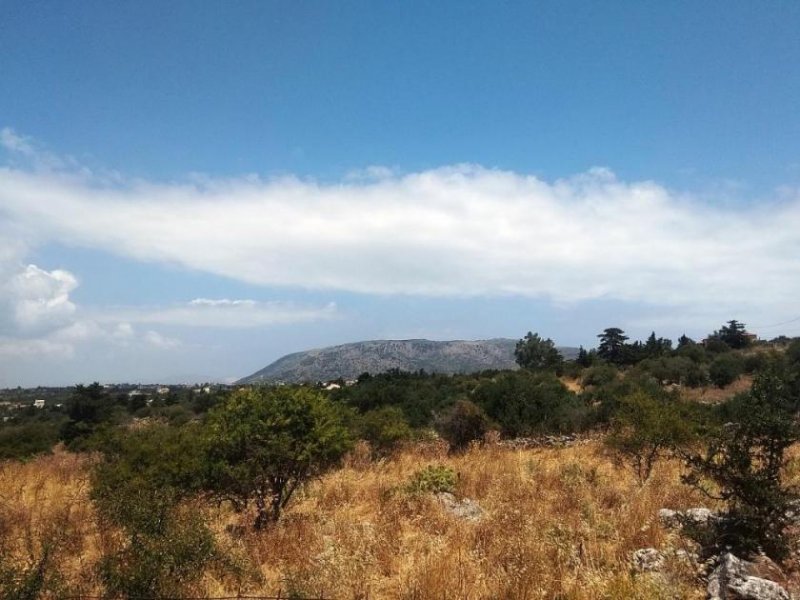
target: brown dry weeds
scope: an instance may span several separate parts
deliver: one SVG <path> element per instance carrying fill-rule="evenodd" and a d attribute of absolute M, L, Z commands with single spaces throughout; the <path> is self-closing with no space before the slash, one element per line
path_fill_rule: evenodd
<path fill-rule="evenodd" d="M 220 509 L 212 514 L 216 532 L 224 543 L 244 555 L 262 580 L 250 593 L 275 593 L 278 589 L 341 599 L 456 600 L 495 598 L 519 599 L 554 598 L 582 600 L 609 598 L 703 598 L 702 587 L 689 568 L 669 562 L 665 576 L 634 575 L 630 569 L 631 552 L 644 547 L 680 547 L 680 539 L 663 529 L 656 518 L 659 507 L 682 509 L 704 503 L 702 498 L 679 482 L 680 466 L 674 463 L 660 463 L 647 483 L 641 487 L 626 467 L 615 464 L 597 442 L 569 448 L 514 450 L 492 447 L 475 448 L 456 458 L 436 449 L 410 449 L 390 459 L 370 461 L 363 448 L 353 454 L 341 469 L 310 485 L 298 496 L 280 523 L 264 533 L 246 532 L 233 539 L 224 525 L 249 525 L 249 518 Z M 91 573 L 101 551 L 97 525 L 88 497 L 89 458 L 58 452 L 26 463 L 4 463 L 0 468 L 0 531 L 6 551 L 20 561 L 31 560 L 48 540 L 60 539 L 57 564 L 73 589 L 79 585 L 85 592 L 98 591 Z M 477 500 L 486 513 L 478 522 L 463 521 L 447 513 L 432 497 L 414 497 L 401 490 L 414 472 L 428 464 L 446 464 L 458 473 L 457 495 Z M 240 592 L 208 577 L 207 592 L 216 595 Z"/>

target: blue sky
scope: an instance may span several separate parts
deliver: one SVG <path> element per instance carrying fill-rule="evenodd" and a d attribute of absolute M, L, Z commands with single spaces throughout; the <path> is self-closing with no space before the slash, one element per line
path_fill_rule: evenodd
<path fill-rule="evenodd" d="M 30 3 L 5 0 L 0 12 L 0 385 L 233 378 L 247 374 L 289 351 L 368 338 L 450 338 L 517 337 L 532 329 L 567 345 L 592 345 L 599 329 L 618 324 L 634 335 L 703 335 L 728 318 L 740 318 L 766 336 L 800 333 L 797 307 L 800 241 L 800 69 L 800 4 L 787 2 L 514 2 Z"/>

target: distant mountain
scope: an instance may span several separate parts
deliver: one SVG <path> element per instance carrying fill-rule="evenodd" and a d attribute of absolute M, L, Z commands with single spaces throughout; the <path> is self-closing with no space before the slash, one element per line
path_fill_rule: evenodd
<path fill-rule="evenodd" d="M 468 373 L 488 369 L 517 369 L 513 352 L 517 339 L 498 338 L 489 340 L 469 341 L 433 341 L 421 339 L 405 340 L 375 340 L 358 342 L 290 354 L 283 357 L 253 374 L 238 381 L 237 383 L 292 383 L 326 381 L 339 378 L 354 379 L 364 372 L 375 374 L 396 368 L 405 371 L 416 371 L 422 369 L 428 372 L 451 374 L 456 373 Z M 577 348 L 559 347 L 560 352 L 568 359 L 577 355 Z"/>

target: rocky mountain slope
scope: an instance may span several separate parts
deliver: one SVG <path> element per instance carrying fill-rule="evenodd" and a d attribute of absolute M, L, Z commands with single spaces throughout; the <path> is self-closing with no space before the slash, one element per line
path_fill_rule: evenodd
<path fill-rule="evenodd" d="M 513 352 L 517 340 L 502 338 L 488 340 L 468 341 L 433 341 L 421 339 L 407 340 L 371 340 L 289 354 L 251 375 L 242 379 L 238 383 L 280 382 L 291 383 L 325 381 L 339 378 L 354 379 L 364 372 L 375 374 L 394 368 L 406 371 L 423 370 L 440 373 L 466 373 L 489 369 L 516 369 Z M 559 348 L 566 358 L 572 358 L 578 351 L 573 348 Z"/>

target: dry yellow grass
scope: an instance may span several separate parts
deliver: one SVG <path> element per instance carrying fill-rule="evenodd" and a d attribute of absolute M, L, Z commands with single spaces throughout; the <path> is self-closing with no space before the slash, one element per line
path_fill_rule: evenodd
<path fill-rule="evenodd" d="M 262 533 L 248 531 L 236 539 L 226 533 L 225 524 L 250 525 L 249 516 L 235 515 L 223 508 L 211 514 L 219 539 L 245 556 L 262 580 L 247 592 L 275 593 L 278 589 L 318 594 L 341 599 L 395 599 L 400 600 L 505 598 L 510 599 L 703 598 L 702 587 L 689 567 L 671 561 L 664 576 L 634 575 L 629 565 L 632 552 L 641 547 L 681 547 L 682 539 L 662 529 L 656 517 L 659 507 L 685 508 L 702 504 L 703 500 L 679 482 L 680 466 L 674 463 L 659 463 L 647 484 L 640 486 L 627 468 L 615 464 L 596 441 L 571 448 L 514 450 L 492 447 L 476 448 L 453 458 L 437 447 L 412 448 L 390 459 L 371 461 L 362 449 L 351 455 L 342 468 L 302 490 L 278 525 Z M 31 560 L 47 540 L 59 535 L 66 546 L 57 559 L 68 580 L 87 591 L 98 591 L 91 572 L 99 554 L 100 537 L 88 497 L 88 458 L 61 452 L 26 463 L 5 463 L 0 470 L 0 533 L 18 561 Z M 415 471 L 429 464 L 448 465 L 458 473 L 457 495 L 476 500 L 486 512 L 481 520 L 472 523 L 450 515 L 431 496 L 413 497 L 401 489 Z M 208 577 L 207 591 L 216 595 L 240 592 Z"/>

